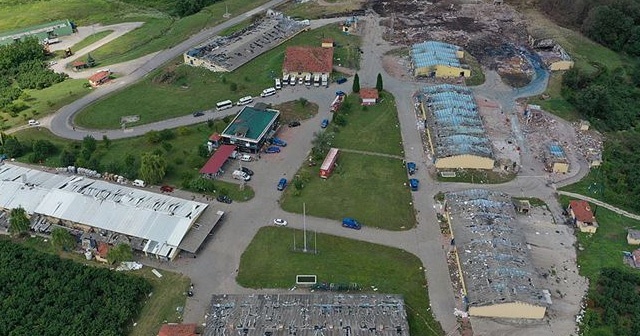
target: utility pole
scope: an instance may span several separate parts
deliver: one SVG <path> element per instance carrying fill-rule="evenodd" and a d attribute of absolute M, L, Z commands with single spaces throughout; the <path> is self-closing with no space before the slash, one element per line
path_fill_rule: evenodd
<path fill-rule="evenodd" d="M 306 253 L 307 251 L 307 247 L 306 228 L 306 205 L 307 204 L 303 203 L 303 233 L 304 243 L 303 252 Z"/>

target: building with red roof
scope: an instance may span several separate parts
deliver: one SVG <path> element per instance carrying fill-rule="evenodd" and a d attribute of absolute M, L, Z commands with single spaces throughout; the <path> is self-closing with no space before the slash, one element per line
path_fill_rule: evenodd
<path fill-rule="evenodd" d="M 197 325 L 195 324 L 163 324 L 159 331 L 157 336 L 194 336 L 199 335 L 196 333 Z"/>
<path fill-rule="evenodd" d="M 89 82 L 92 87 L 96 87 L 103 84 L 108 81 L 109 81 L 111 73 L 109 70 L 105 70 L 97 72 L 96 73 L 88 78 Z"/>
<path fill-rule="evenodd" d="M 362 88 L 359 93 L 361 101 L 361 105 L 372 105 L 376 104 L 378 99 L 379 99 L 379 94 L 377 89 L 373 88 Z"/>
<path fill-rule="evenodd" d="M 589 203 L 583 200 L 571 200 L 569 204 L 568 211 L 576 226 L 581 232 L 594 233 L 596 232 L 598 225 L 595 217 L 590 207 Z"/>
<path fill-rule="evenodd" d="M 285 52 L 285 56 L 283 66 L 283 76 L 289 75 L 296 77 L 304 77 L 308 75 L 314 76 L 329 75 L 331 74 L 333 67 L 333 47 L 326 48 L 320 47 L 295 46 L 293 47 L 288 47 Z"/>
<path fill-rule="evenodd" d="M 200 170 L 200 174 L 204 175 L 205 177 L 212 178 L 218 176 L 221 171 L 222 166 L 226 163 L 230 156 L 236 149 L 236 145 L 221 145 Z"/>

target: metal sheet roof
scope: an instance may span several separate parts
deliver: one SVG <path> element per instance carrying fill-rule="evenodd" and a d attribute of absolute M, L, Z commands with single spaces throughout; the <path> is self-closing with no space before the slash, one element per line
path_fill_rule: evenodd
<path fill-rule="evenodd" d="M 227 160 L 236 147 L 235 145 L 222 145 L 210 158 L 206 163 L 200 170 L 200 174 L 216 174 L 224 164 Z"/>

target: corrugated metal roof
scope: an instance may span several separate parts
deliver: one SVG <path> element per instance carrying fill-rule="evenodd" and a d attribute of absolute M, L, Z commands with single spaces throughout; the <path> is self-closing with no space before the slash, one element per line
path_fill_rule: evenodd
<path fill-rule="evenodd" d="M 434 41 L 428 41 L 422 43 L 414 44 L 412 47 L 411 54 L 413 63 L 416 68 L 427 67 L 438 65 L 446 65 L 456 67 L 460 67 L 461 65 L 456 52 L 461 49 L 460 47 L 450 44 Z"/>
<path fill-rule="evenodd" d="M 80 176 L 72 176 L 50 173 L 4 163 L 0 168 L 0 207 L 10 209 L 21 206 L 30 214 L 36 213 L 144 239 L 155 242 L 156 252 L 166 252 L 177 247 L 190 227 L 206 208 L 207 204 L 183 199 Z"/>

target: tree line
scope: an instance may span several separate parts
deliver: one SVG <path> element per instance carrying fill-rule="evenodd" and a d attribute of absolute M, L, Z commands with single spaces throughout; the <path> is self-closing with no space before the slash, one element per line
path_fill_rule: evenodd
<path fill-rule="evenodd" d="M 42 253 L 7 240 L 0 240 L 0 318 L 0 335 L 124 335 L 127 327 L 140 311 L 145 297 L 152 289 L 151 285 L 143 278 L 116 272 L 103 268 L 90 267 L 53 255 Z"/>
<path fill-rule="evenodd" d="M 45 50 L 35 37 L 3 46 L 0 46 L 0 107 L 15 116 L 22 110 L 28 107 L 24 104 L 15 104 L 14 101 L 23 95 L 23 89 L 42 89 L 63 81 L 68 76 L 65 74 L 60 74 L 56 73 L 47 67 Z"/>

